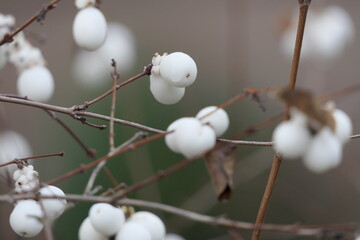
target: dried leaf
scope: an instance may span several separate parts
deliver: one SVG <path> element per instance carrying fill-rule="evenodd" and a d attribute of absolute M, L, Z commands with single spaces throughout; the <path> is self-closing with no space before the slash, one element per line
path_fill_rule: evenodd
<path fill-rule="evenodd" d="M 280 99 L 291 107 L 295 107 L 305 113 L 312 121 L 310 123 L 311 127 L 317 130 L 324 126 L 329 126 L 333 131 L 335 128 L 335 121 L 330 111 L 326 110 L 322 105 L 313 95 L 310 91 L 298 89 L 293 90 L 289 89 L 282 89 L 277 93 Z"/>
<path fill-rule="evenodd" d="M 232 191 L 233 183 L 233 178 L 235 159 L 235 153 L 236 145 L 230 143 L 218 142 L 213 150 L 206 155 L 206 165 L 209 173 L 219 201 L 224 201 L 230 199 Z"/>

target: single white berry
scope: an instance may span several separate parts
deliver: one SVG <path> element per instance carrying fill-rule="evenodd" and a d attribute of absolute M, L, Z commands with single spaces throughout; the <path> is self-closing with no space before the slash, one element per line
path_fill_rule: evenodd
<path fill-rule="evenodd" d="M 214 129 L 215 132 L 217 137 L 221 136 L 227 129 L 229 125 L 229 118 L 225 110 L 223 109 L 219 109 L 215 106 L 209 106 L 204 108 L 197 113 L 196 118 L 200 119 L 200 120 L 203 124 L 207 124 Z"/>
<path fill-rule="evenodd" d="M 303 156 L 305 153 L 309 145 L 311 139 L 311 135 L 309 131 L 306 126 L 296 121 L 290 120 L 291 121 L 286 121 L 279 124 L 275 129 L 273 133 L 272 140 L 274 142 L 274 146 L 275 151 L 279 153 L 284 157 L 288 159 L 295 159 Z"/>
<path fill-rule="evenodd" d="M 117 234 L 115 240 L 152 240 L 152 238 L 150 232 L 141 224 L 136 222 L 128 221 L 123 225 Z"/>
<path fill-rule="evenodd" d="M 115 207 L 109 204 L 105 203 L 98 203 L 93 205 L 90 209 L 89 213 L 89 217 L 92 225 L 95 229 L 97 231 L 102 234 L 106 236 L 110 236 L 116 234 L 114 233 L 118 232 L 122 225 L 124 224 L 125 220 L 125 215 L 121 208 Z"/>
<path fill-rule="evenodd" d="M 21 72 L 18 78 L 17 83 L 17 90 L 20 96 L 25 96 L 32 100 L 43 102 L 46 102 L 50 100 L 53 94 L 54 90 L 54 80 L 52 75 L 50 71 L 46 67 L 42 66 L 35 66 Z"/>
<path fill-rule="evenodd" d="M 168 147 L 172 150 L 177 153 L 182 153 L 185 157 L 189 158 L 194 157 L 203 153 L 213 148 L 216 142 L 216 136 L 214 131 L 210 126 L 204 125 L 197 118 L 181 118 L 172 123 L 168 128 L 168 132 L 174 130 L 174 132 L 169 134 L 165 137 L 165 141 Z"/>
<path fill-rule="evenodd" d="M 39 203 L 34 200 L 22 200 L 18 201 L 10 216 L 10 219 L 9 219 L 11 227 L 17 234 L 23 237 L 33 237 L 39 234 L 43 228 L 43 224 L 41 222 L 42 215 L 42 211 Z"/>
<path fill-rule="evenodd" d="M 139 224 L 143 226 L 144 228 L 148 230 L 151 236 L 151 240 L 163 240 L 165 237 L 165 232 L 166 232 L 164 223 L 162 221 L 159 217 L 154 214 L 150 212 L 144 211 L 141 211 L 134 213 L 129 219 L 130 222 L 134 222 Z"/>
<path fill-rule="evenodd" d="M 108 240 L 108 237 L 105 236 L 96 231 L 92 225 L 89 217 L 88 217 L 81 223 L 78 234 L 79 240 Z"/>
<path fill-rule="evenodd" d="M 157 76 L 150 75 L 150 89 L 153 95 L 157 101 L 163 104 L 174 104 L 181 100 L 185 93 L 185 88 L 180 88 L 172 86 L 166 81 L 160 77 L 155 77 Z"/>
<path fill-rule="evenodd" d="M 160 74 L 163 79 L 167 81 L 171 85 L 177 87 L 187 87 L 191 85 L 195 81 L 197 74 L 197 67 L 195 61 L 188 55 L 184 53 L 180 52 L 175 52 L 168 55 L 162 56 L 160 66 Z"/>
<path fill-rule="evenodd" d="M 307 151 L 303 159 L 305 166 L 310 170 L 316 173 L 322 173 L 327 171 L 338 166 L 341 162 L 342 150 L 342 146 L 338 139 L 328 127 L 325 127 L 319 131 L 314 137 L 311 142 Z"/>
<path fill-rule="evenodd" d="M 41 198 L 40 203 L 44 211 L 45 215 L 46 218 L 52 221 L 59 217 L 64 211 L 66 207 L 66 199 L 58 199 L 54 198 L 56 199 L 42 199 Z M 64 197 L 66 196 L 64 192 L 59 188 L 54 186 L 48 185 L 49 186 L 42 187 L 39 191 L 40 195 L 49 196 L 53 196 Z"/>
<path fill-rule="evenodd" d="M 178 119 L 170 124 L 167 129 L 167 132 L 171 132 L 165 136 L 165 141 L 166 145 L 170 148 L 170 150 L 176 153 L 180 153 L 180 151 L 177 144 L 176 135 L 176 129 L 182 124 L 184 124 L 184 122 L 189 121 L 191 122 L 194 121 L 194 118 L 190 117 L 186 117 Z M 172 132 L 173 130 L 175 132 Z"/>
<path fill-rule="evenodd" d="M 78 9 L 82 9 L 86 7 L 95 5 L 96 1 L 97 0 L 75 0 L 75 5 Z"/>
<path fill-rule="evenodd" d="M 216 143 L 216 135 L 214 131 L 211 127 L 207 126 L 202 126 L 199 128 L 194 128 L 191 126 L 182 126 L 178 128 L 177 141 L 178 146 L 180 151 L 185 157 L 190 158 L 200 155 L 206 152 L 214 147 Z"/>
<path fill-rule="evenodd" d="M 165 240 L 185 240 L 183 237 L 177 234 L 172 233 L 168 233 L 167 235 L 166 233 Z"/>
<path fill-rule="evenodd" d="M 343 111 L 339 109 L 335 109 L 332 113 L 335 120 L 335 134 L 336 136 L 342 144 L 343 144 L 349 141 L 352 133 L 352 123 L 350 117 Z"/>
<path fill-rule="evenodd" d="M 90 6 L 79 11 L 76 16 L 74 20 L 73 27 L 73 33 L 74 39 L 78 46 L 83 48 L 89 51 L 92 51 L 100 47 L 104 42 L 106 37 L 107 25 L 106 20 L 104 16 L 100 10 L 94 7 Z"/>

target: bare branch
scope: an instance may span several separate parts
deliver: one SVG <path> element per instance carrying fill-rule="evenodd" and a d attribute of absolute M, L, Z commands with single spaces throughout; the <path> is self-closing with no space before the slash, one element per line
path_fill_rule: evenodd
<path fill-rule="evenodd" d="M 14 31 L 15 32 L 5 34 L 3 38 L 0 42 L 0 46 L 6 43 L 9 43 L 13 41 L 13 37 L 30 25 L 32 23 L 35 21 L 37 21 L 42 22 L 45 18 L 46 15 L 48 11 L 56 7 L 56 3 L 57 3 L 61 0 L 55 0 L 42 7 L 39 11 L 39 12 L 34 15 L 21 26 Z"/>
<path fill-rule="evenodd" d="M 310 2 L 310 0 L 299 0 L 299 17 L 298 22 L 297 33 L 295 41 L 295 45 L 292 64 L 289 82 L 288 86 L 290 90 L 295 88 L 300 58 L 302 44 L 304 33 L 307 14 Z M 256 224 L 260 224 L 264 222 L 265 217 L 270 201 L 273 190 L 279 170 L 281 164 L 282 158 L 280 155 L 276 154 L 273 159 L 273 161 L 269 176 L 265 190 L 260 205 L 256 219 Z M 252 236 L 252 240 L 259 240 L 261 235 L 261 230 L 254 230 Z M 285 119 L 290 119 L 289 111 L 289 107 L 285 107 Z"/>

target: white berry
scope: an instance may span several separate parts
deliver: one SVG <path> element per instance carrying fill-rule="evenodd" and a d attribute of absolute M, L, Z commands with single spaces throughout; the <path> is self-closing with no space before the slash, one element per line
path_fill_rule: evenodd
<path fill-rule="evenodd" d="M 122 226 L 120 230 L 117 234 L 115 240 L 152 240 L 150 232 L 141 224 L 136 222 L 128 221 Z"/>
<path fill-rule="evenodd" d="M 11 227 L 17 234 L 23 237 L 33 237 L 39 234 L 43 228 L 43 224 L 41 223 L 42 211 L 39 203 L 34 200 L 20 200 L 16 205 L 11 214 L 9 219 Z"/>
<path fill-rule="evenodd" d="M 209 126 L 213 128 L 215 132 L 217 137 L 221 136 L 227 129 L 229 125 L 229 118 L 225 110 L 223 109 L 219 109 L 215 106 L 209 106 L 205 108 L 204 108 L 197 113 L 196 118 L 200 119 L 200 121 L 204 124 L 209 124 Z M 210 115 L 206 116 L 206 115 L 210 113 L 212 113 Z M 201 118 L 205 116 L 207 117 L 203 118 Z"/>
<path fill-rule="evenodd" d="M 153 213 L 145 211 L 140 211 L 135 213 L 130 217 L 129 221 L 137 223 L 141 225 L 150 232 L 151 238 L 151 240 L 163 240 L 165 237 L 165 226 L 161 219 Z"/>
<path fill-rule="evenodd" d="M 310 170 L 316 173 L 322 173 L 336 167 L 341 163 L 342 149 L 341 143 L 339 141 L 333 133 L 328 127 L 324 127 L 321 131 L 317 133 L 312 140 L 306 153 L 303 159 L 305 166 Z"/>
<path fill-rule="evenodd" d="M 91 207 L 89 212 L 89 216 L 91 223 L 95 229 L 97 231 L 102 234 L 106 236 L 110 236 L 115 234 L 121 227 L 124 224 L 125 220 L 125 215 L 122 209 L 118 208 L 106 203 L 98 203 L 96 204 L 95 204 Z"/>
<path fill-rule="evenodd" d="M 54 80 L 52 75 L 50 71 L 46 67 L 42 66 L 35 66 L 30 68 L 23 71 L 19 76 L 17 82 L 17 90 L 20 96 L 27 96 L 29 99 L 42 102 L 46 102 L 49 101 L 53 94 L 54 90 Z"/>
<path fill-rule="evenodd" d="M 178 146 L 180 151 L 185 157 L 190 158 L 200 155 L 206 152 L 214 147 L 216 142 L 216 135 L 213 129 L 208 126 L 204 126 L 198 127 L 188 124 L 190 125 L 183 125 L 178 128 L 177 141 Z"/>
<path fill-rule="evenodd" d="M 163 78 L 165 80 L 171 85 L 177 87 L 187 87 L 191 85 L 195 81 L 197 74 L 197 67 L 195 61 L 188 55 L 184 53 L 180 52 L 175 52 L 168 55 L 162 56 L 160 64 L 160 74 Z"/>
<path fill-rule="evenodd" d="M 202 124 L 199 119 L 193 118 L 188 118 L 181 118 L 172 123 L 168 128 L 168 132 L 174 130 L 174 132 L 169 134 L 165 137 L 165 141 L 168 147 L 172 150 L 177 153 L 182 153 L 185 157 L 189 158 L 194 157 L 203 153 L 213 148 L 216 142 L 216 136 L 214 130 L 210 127 Z"/>
<path fill-rule="evenodd" d="M 279 124 L 275 129 L 273 133 L 272 139 L 274 143 L 274 149 L 284 157 L 288 159 L 295 159 L 303 156 L 307 149 L 311 139 L 311 135 L 309 131 L 306 126 L 294 120 L 289 120 L 291 121 L 286 121 Z"/>
<path fill-rule="evenodd" d="M 73 33 L 74 39 L 77 45 L 89 51 L 92 51 L 98 48 L 104 43 L 106 36 L 107 23 L 105 18 L 101 11 L 95 7 L 89 6 L 79 11 L 76 16 L 74 20 L 73 27 Z"/>
<path fill-rule="evenodd" d="M 40 203 L 43 208 L 45 213 L 45 217 L 49 219 L 50 220 L 54 220 L 60 216 L 64 211 L 66 207 L 66 199 L 42 199 L 41 198 Z M 49 186 L 42 187 L 39 191 L 40 195 L 51 196 L 65 197 L 65 193 L 59 188 L 54 186 L 48 185 Z"/>
<path fill-rule="evenodd" d="M 165 136 L 165 141 L 166 145 L 170 148 L 170 150 L 176 153 L 180 153 L 180 151 L 177 144 L 176 135 L 177 135 L 175 131 L 180 125 L 187 121 L 194 121 L 194 118 L 189 117 L 186 117 L 178 119 L 170 124 L 167 129 L 167 132 L 171 132 Z M 175 132 L 172 132 L 173 130 Z"/>
<path fill-rule="evenodd" d="M 166 81 L 159 76 L 158 77 L 151 75 L 150 76 L 150 89 L 153 95 L 158 102 L 169 105 L 170 104 L 174 104 L 181 100 L 181 99 L 184 95 L 185 91 L 185 88 L 180 88 L 172 86 Z"/>
<path fill-rule="evenodd" d="M 78 235 L 79 239 L 80 240 L 108 240 L 108 237 L 105 236 L 96 231 L 92 225 L 89 217 L 87 217 L 82 223 L 79 229 Z"/>
<path fill-rule="evenodd" d="M 335 130 L 335 134 L 341 143 L 345 143 L 350 140 L 350 137 L 352 133 L 352 123 L 350 117 L 343 111 L 339 109 L 335 109 L 332 113 L 335 120 L 336 125 Z"/>

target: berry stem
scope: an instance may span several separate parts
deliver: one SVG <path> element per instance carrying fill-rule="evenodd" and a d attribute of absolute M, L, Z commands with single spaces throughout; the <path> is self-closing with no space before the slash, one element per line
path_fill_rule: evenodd
<path fill-rule="evenodd" d="M 150 75 L 151 73 L 152 64 L 151 64 L 146 67 L 145 68 L 143 72 L 121 83 L 117 85 L 116 86 L 116 90 L 146 75 Z M 81 106 L 80 107 L 81 109 L 85 109 L 92 105 L 93 104 L 101 100 L 112 93 L 113 92 L 113 88 L 112 88 L 108 90 L 108 91 L 92 100 L 86 102 Z"/>
<path fill-rule="evenodd" d="M 34 156 L 25 158 L 15 159 L 6 163 L 0 165 L 0 167 L 2 167 L 13 164 L 16 164 L 20 162 L 26 162 L 27 160 L 38 159 L 57 156 L 63 157 L 64 156 L 64 152 L 59 152 L 61 153 L 50 154 Z"/>

